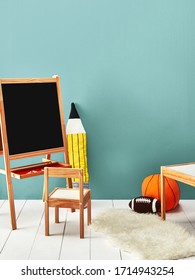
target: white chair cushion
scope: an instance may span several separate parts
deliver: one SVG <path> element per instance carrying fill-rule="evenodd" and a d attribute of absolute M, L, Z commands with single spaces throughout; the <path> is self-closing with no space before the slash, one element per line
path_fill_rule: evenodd
<path fill-rule="evenodd" d="M 51 198 L 68 199 L 79 200 L 80 196 L 79 198 L 79 189 L 71 189 L 63 188 L 65 189 L 59 188 L 61 189 L 56 189 L 56 191 L 49 197 Z M 87 193 L 88 189 L 84 189 L 83 194 L 84 192 L 84 196 Z"/>

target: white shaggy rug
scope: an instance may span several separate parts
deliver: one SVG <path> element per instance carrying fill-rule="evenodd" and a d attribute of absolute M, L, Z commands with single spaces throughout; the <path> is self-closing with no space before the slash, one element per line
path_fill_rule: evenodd
<path fill-rule="evenodd" d="M 159 216 L 152 214 L 140 214 L 128 209 L 108 209 L 101 213 L 93 219 L 91 227 L 92 231 L 96 231 L 106 235 L 109 238 L 113 245 L 124 251 L 127 251 L 132 259 L 149 260 L 155 259 L 164 260 L 182 259 L 183 258 L 195 255 L 195 237 L 191 235 L 188 231 L 178 224 L 168 221 L 162 221 Z"/>

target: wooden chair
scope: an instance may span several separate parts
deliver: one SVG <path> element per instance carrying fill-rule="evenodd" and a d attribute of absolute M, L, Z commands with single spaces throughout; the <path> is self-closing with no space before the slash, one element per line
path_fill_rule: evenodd
<path fill-rule="evenodd" d="M 76 209 L 78 209 L 80 213 L 80 238 L 84 238 L 84 208 L 88 207 L 87 208 L 87 225 L 91 224 L 91 193 L 90 189 L 83 188 L 83 170 L 74 168 L 46 167 L 44 170 L 44 182 L 43 199 L 45 206 L 45 235 L 48 236 L 49 234 L 49 207 L 55 207 L 55 222 L 59 222 L 59 208 L 68 208 L 72 209 L 72 213 Z M 49 185 L 49 177 L 65 178 L 69 180 L 73 178 L 79 178 L 79 188 L 74 188 L 70 187 L 62 188 L 56 187 L 50 194 L 48 189 Z"/>

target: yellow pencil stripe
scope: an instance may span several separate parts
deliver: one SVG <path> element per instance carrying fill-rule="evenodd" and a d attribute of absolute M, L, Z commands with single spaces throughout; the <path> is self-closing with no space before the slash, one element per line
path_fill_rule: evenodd
<path fill-rule="evenodd" d="M 73 168 L 74 166 L 74 162 L 73 147 L 73 143 L 72 134 L 68 134 L 67 137 L 68 143 L 68 147 L 69 161 L 72 166 Z M 72 181 L 74 182 L 75 181 L 74 177 Z"/>
<path fill-rule="evenodd" d="M 86 133 L 82 133 L 80 134 L 71 134 L 67 135 L 68 139 L 68 149 L 70 164 L 71 164 L 73 168 L 83 168 L 84 180 L 84 182 L 88 182 L 89 181 L 88 166 L 87 160 L 86 141 Z M 79 181 L 76 179 L 72 180 L 75 181 Z"/>

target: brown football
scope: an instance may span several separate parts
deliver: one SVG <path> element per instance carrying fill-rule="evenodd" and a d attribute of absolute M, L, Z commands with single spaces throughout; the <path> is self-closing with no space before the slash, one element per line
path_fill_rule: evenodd
<path fill-rule="evenodd" d="M 150 197 L 146 196 L 142 196 L 134 198 L 129 202 L 129 207 L 134 211 L 140 213 L 155 213 L 160 211 L 160 201 L 155 198 Z"/>

